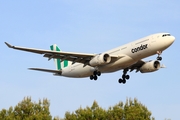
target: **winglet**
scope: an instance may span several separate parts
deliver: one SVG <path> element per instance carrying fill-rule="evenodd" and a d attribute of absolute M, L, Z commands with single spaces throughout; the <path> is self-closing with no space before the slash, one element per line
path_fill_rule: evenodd
<path fill-rule="evenodd" d="M 9 43 L 5 42 L 5 43 L 9 48 L 13 48 L 15 46 L 10 45 Z"/>

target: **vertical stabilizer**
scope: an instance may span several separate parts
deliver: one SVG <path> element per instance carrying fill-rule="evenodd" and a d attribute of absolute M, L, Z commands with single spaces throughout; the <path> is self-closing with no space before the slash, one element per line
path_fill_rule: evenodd
<path fill-rule="evenodd" d="M 55 59 L 57 58 L 54 59 L 55 65 L 57 70 L 62 70 L 60 69 L 64 68 L 68 66 L 68 61 L 66 60 L 61 61 L 61 59 Z M 53 45 L 51 45 L 50 48 L 52 51 L 60 51 L 59 47 L 55 44 Z"/>

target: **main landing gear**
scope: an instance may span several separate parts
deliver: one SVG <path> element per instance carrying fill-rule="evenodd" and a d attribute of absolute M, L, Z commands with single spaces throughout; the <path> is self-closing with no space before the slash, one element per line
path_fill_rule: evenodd
<path fill-rule="evenodd" d="M 158 56 L 157 59 L 157 60 L 161 61 L 162 59 L 162 57 L 160 56 L 162 53 L 162 51 L 157 51 Z"/>
<path fill-rule="evenodd" d="M 96 80 L 99 78 L 97 77 L 101 75 L 101 72 L 96 70 L 96 71 L 93 72 L 93 75 L 90 76 L 90 80 L 94 80 L 92 79 Z"/>
<path fill-rule="evenodd" d="M 126 83 L 126 79 L 127 80 L 131 77 L 128 75 L 126 75 L 128 71 L 128 69 L 124 69 L 123 72 L 122 78 L 119 79 L 118 82 L 121 83 L 125 84 Z"/>

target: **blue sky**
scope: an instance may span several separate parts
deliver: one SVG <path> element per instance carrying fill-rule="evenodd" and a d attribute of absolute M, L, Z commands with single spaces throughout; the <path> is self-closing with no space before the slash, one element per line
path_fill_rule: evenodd
<path fill-rule="evenodd" d="M 28 0 L 25 1 L 21 0 L 12 1 L 13 0 L 0 1 L 0 51 L 1 61 L 0 98 L 0 109 L 4 108 L 7 109 L 11 106 L 15 106 L 19 102 L 26 96 L 31 96 L 34 101 L 45 98 L 49 99 L 51 104 L 50 109 L 52 115 L 63 117 L 66 111 L 73 111 L 80 107 L 90 106 L 95 99 L 104 109 L 114 105 L 120 101 L 125 101 L 129 97 L 133 98 L 135 97 L 141 102 L 146 105 L 156 119 L 160 120 L 167 118 L 174 120 L 180 119 L 179 113 L 180 103 L 180 97 L 179 93 L 180 89 L 179 62 L 180 57 L 179 50 L 180 13 L 179 0 L 170 1 L 158 0 L 147 1 L 137 0 L 118 1 L 120 0 L 81 0 L 77 1 L 73 0 L 38 0 L 34 1 Z M 89 78 L 77 79 L 53 76 L 52 74 L 34 71 L 30 71 L 26 68 L 33 67 L 37 67 L 55 69 L 53 61 L 49 61 L 41 55 L 8 49 L 4 42 L 6 41 L 14 45 L 36 48 L 49 49 L 49 45 L 56 43 L 64 51 L 90 53 L 99 53 L 122 45 L 145 36 L 161 32 L 168 32 L 175 36 L 176 40 L 172 46 L 162 53 L 163 58 L 162 62 L 167 67 L 156 72 L 145 74 L 130 72 L 131 78 L 126 85 L 118 84 L 117 80 L 121 77 L 122 71 L 109 74 L 104 74 L 96 81 L 90 81 Z M 156 60 L 156 55 L 145 60 Z"/>

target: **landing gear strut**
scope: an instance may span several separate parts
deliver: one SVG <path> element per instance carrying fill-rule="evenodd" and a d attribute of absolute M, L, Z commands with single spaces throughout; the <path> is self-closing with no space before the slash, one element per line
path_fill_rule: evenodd
<path fill-rule="evenodd" d="M 161 61 L 162 59 L 162 57 L 160 56 L 162 53 L 162 51 L 157 51 L 158 56 L 157 59 L 157 60 Z"/>
<path fill-rule="evenodd" d="M 96 70 L 96 71 L 93 72 L 93 75 L 90 76 L 90 80 L 94 80 L 92 79 L 96 80 L 99 78 L 97 77 L 101 75 L 101 72 Z"/>
<path fill-rule="evenodd" d="M 124 69 L 123 72 L 122 78 L 119 79 L 118 82 L 121 83 L 125 84 L 126 83 L 126 79 L 127 80 L 131 77 L 128 75 L 126 75 L 128 71 L 128 69 Z"/>

